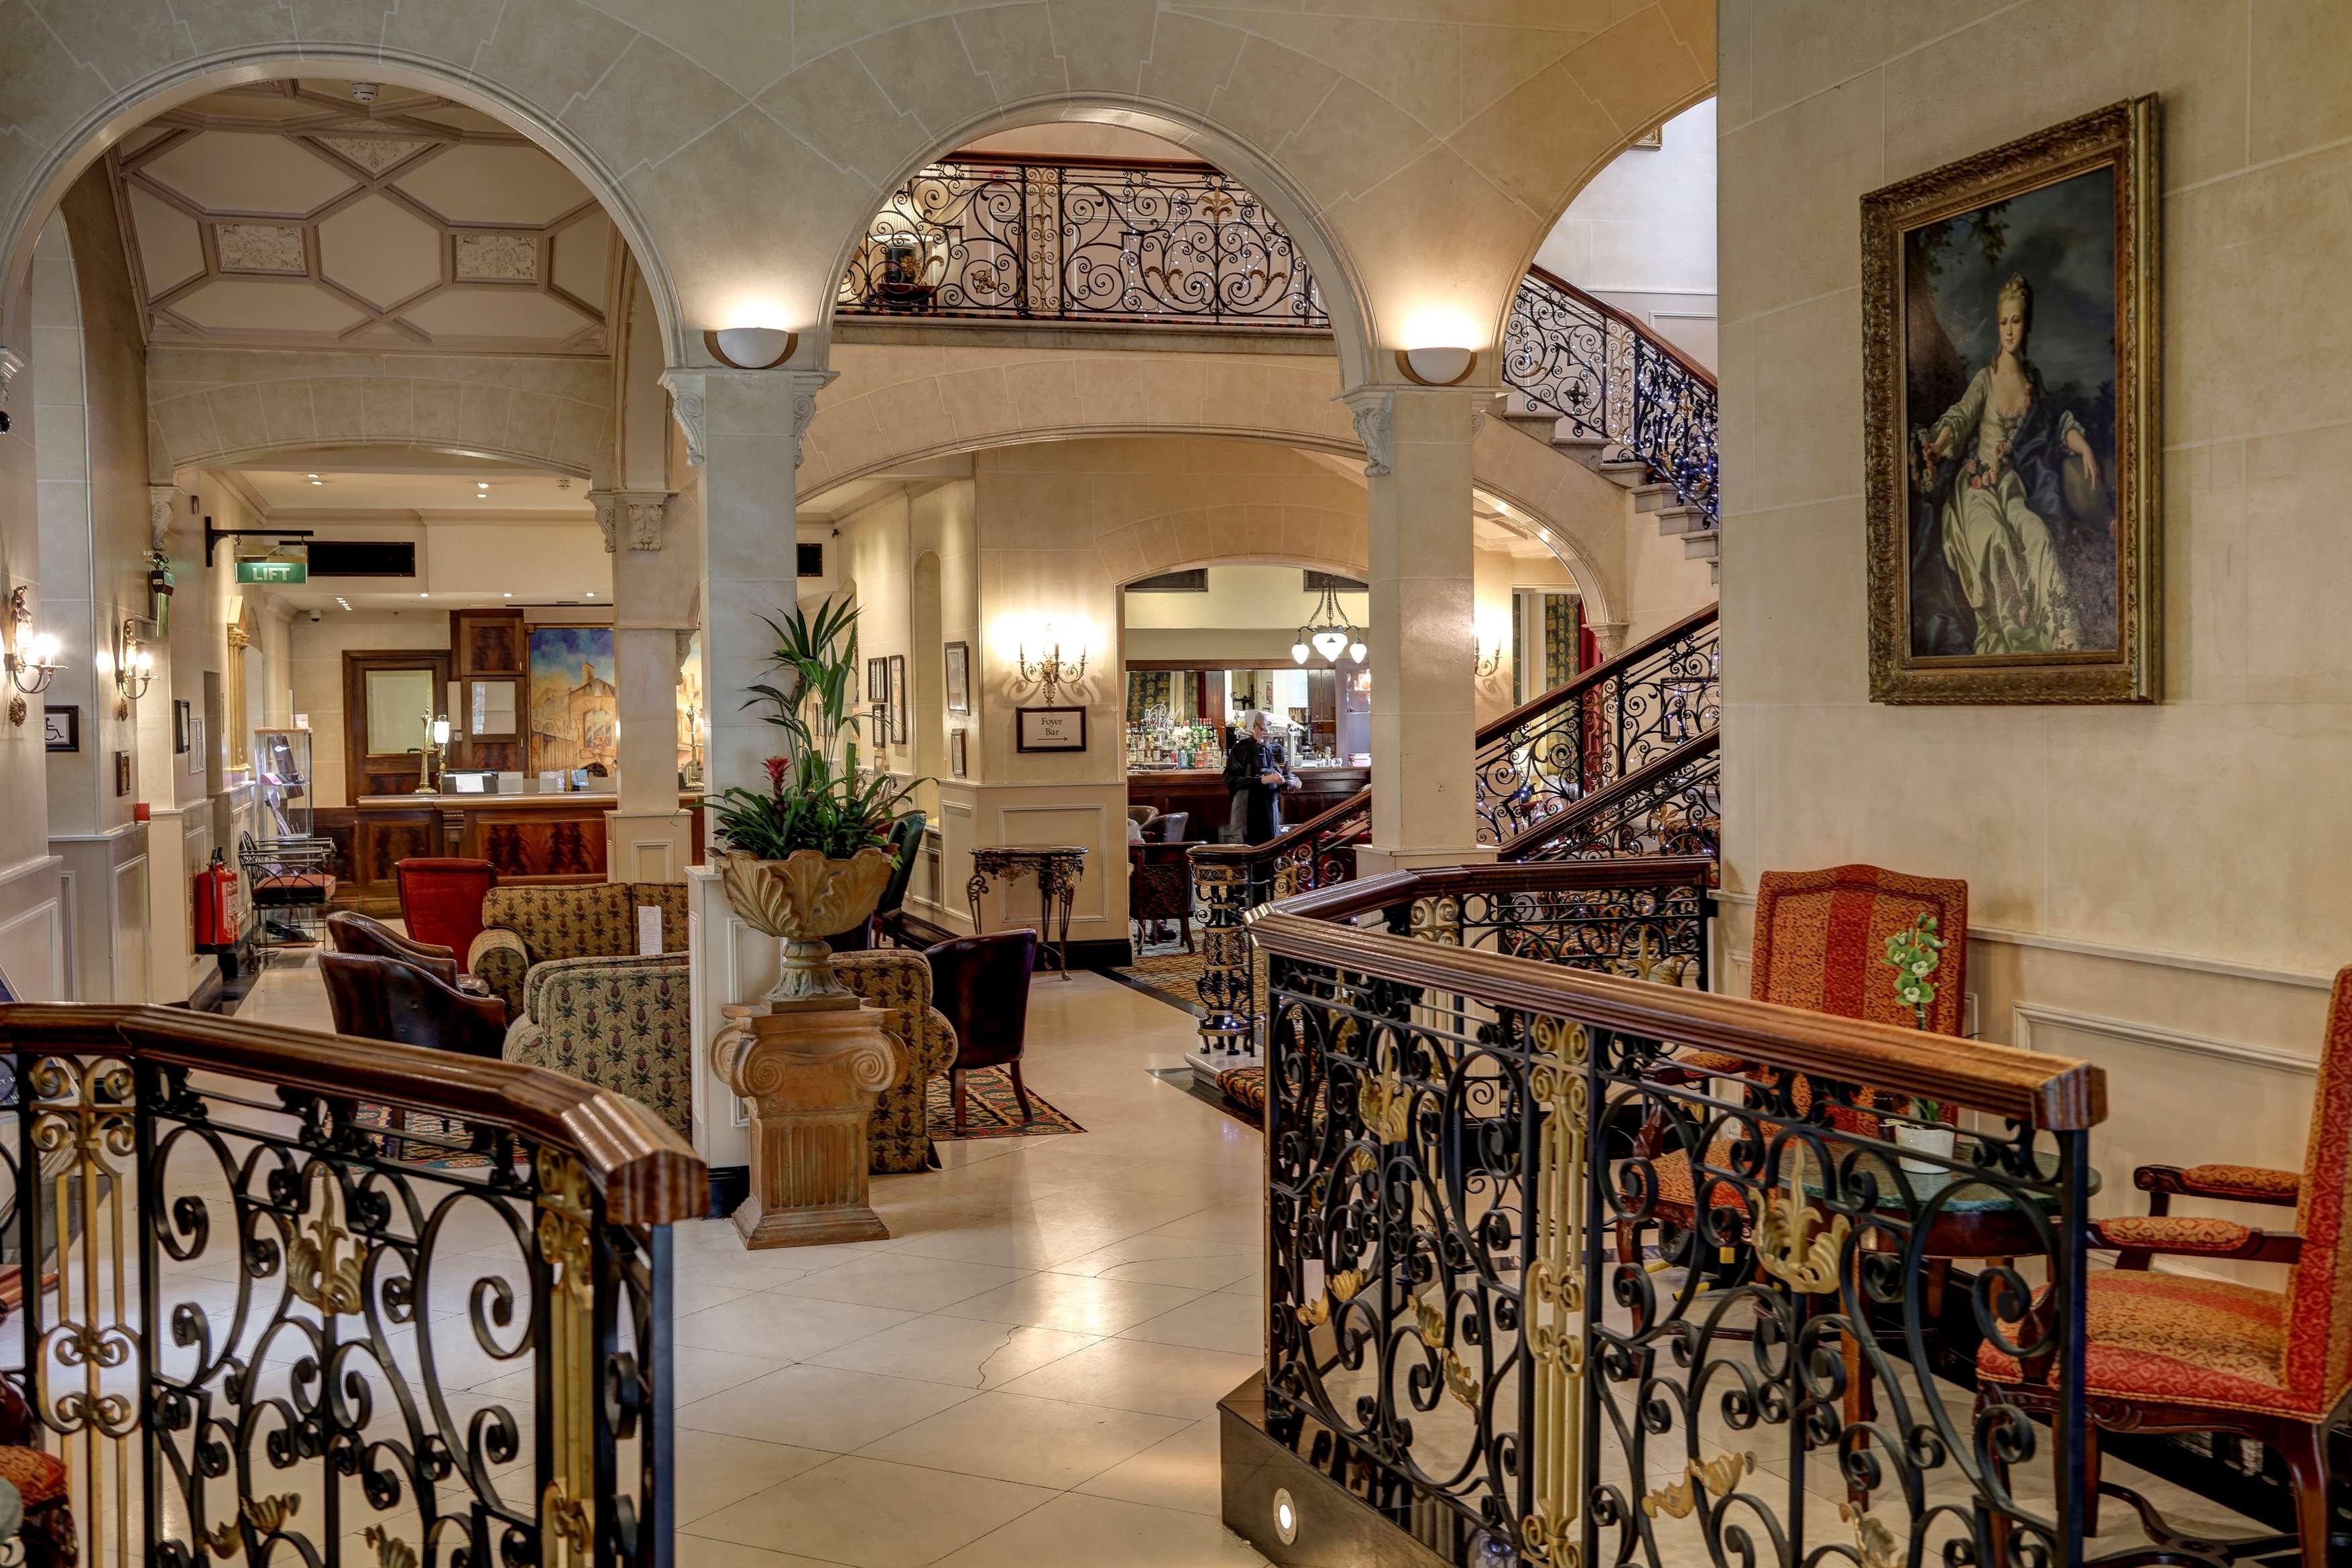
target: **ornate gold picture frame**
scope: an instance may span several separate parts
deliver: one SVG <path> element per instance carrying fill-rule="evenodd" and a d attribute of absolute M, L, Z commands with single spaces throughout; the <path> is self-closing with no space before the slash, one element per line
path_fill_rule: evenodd
<path fill-rule="evenodd" d="M 2133 703 L 2158 700 L 2160 670 L 2159 442 L 2157 100 L 2152 95 L 2120 103 L 1872 193 L 1862 199 L 1871 699 L 1903 704 Z"/>

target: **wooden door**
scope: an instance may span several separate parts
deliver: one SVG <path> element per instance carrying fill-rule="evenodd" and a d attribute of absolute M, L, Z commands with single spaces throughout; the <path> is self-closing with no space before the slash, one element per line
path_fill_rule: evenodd
<path fill-rule="evenodd" d="M 417 789 L 422 770 L 423 714 L 445 712 L 451 659 L 445 650 L 383 650 L 344 653 L 345 769 L 347 800 L 354 805 L 363 796 L 406 794 Z"/>

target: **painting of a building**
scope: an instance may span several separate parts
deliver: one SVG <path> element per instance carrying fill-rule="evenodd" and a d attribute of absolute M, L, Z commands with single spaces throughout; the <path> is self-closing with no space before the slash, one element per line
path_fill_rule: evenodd
<path fill-rule="evenodd" d="M 613 632 L 609 627 L 533 627 L 530 635 L 530 708 L 529 767 L 535 771 L 614 766 L 616 753 L 618 700 L 614 677 Z"/>

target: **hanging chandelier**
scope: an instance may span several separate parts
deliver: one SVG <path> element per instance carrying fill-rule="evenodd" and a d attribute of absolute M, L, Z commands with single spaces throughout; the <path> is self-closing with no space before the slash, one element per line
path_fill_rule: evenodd
<path fill-rule="evenodd" d="M 1297 664 L 1306 665 L 1311 652 L 1335 665 L 1343 652 L 1353 663 L 1363 664 L 1368 653 L 1363 633 L 1346 616 L 1338 601 L 1337 590 L 1328 583 L 1307 622 L 1299 627 L 1290 653 Z"/>

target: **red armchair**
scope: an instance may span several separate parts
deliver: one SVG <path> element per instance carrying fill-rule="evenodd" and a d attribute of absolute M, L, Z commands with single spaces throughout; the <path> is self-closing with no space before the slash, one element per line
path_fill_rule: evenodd
<path fill-rule="evenodd" d="M 483 928 L 482 906 L 485 896 L 497 883 L 497 873 L 488 861 L 451 857 L 414 857 L 396 861 L 394 868 L 402 916 L 408 936 L 417 942 L 449 948 L 462 967 L 475 939 Z"/>
<path fill-rule="evenodd" d="M 2352 1239 L 2345 1231 L 2352 1197 L 2352 967 L 2336 975 L 2302 1172 L 2225 1166 L 2139 1167 L 2134 1184 L 2150 1194 L 2150 1215 L 2093 1221 L 2090 1245 L 2119 1254 L 2115 1270 L 2092 1270 L 2086 1280 L 2086 1525 L 2096 1531 L 2100 1430 L 2229 1432 L 2268 1445 L 2284 1459 L 2296 1495 L 2296 1531 L 2277 1543 L 2250 1548 L 2263 1555 L 2299 1543 L 2304 1563 L 2330 1563 L 2326 1432 L 2352 1393 Z M 2021 1364 L 1988 1339 L 1979 1352 L 1979 1405 L 1994 1399 L 2044 1413 L 2056 1404 L 2055 1364 Z M 2158 1254 L 2288 1264 L 2283 1291 L 2196 1275 L 2150 1272 L 2147 1264 Z M 2267 1232 L 2220 1218 L 2171 1216 L 2168 1203 L 2174 1195 L 2294 1208 L 2294 1234 Z M 2104 1489 L 2131 1502 L 2159 1548 L 2182 1540 L 2145 1500 L 2111 1483 Z M 2233 1542 L 2232 1561 L 2249 1552 L 2249 1544 Z M 2031 1328 L 2011 1343 L 2032 1343 Z"/>

